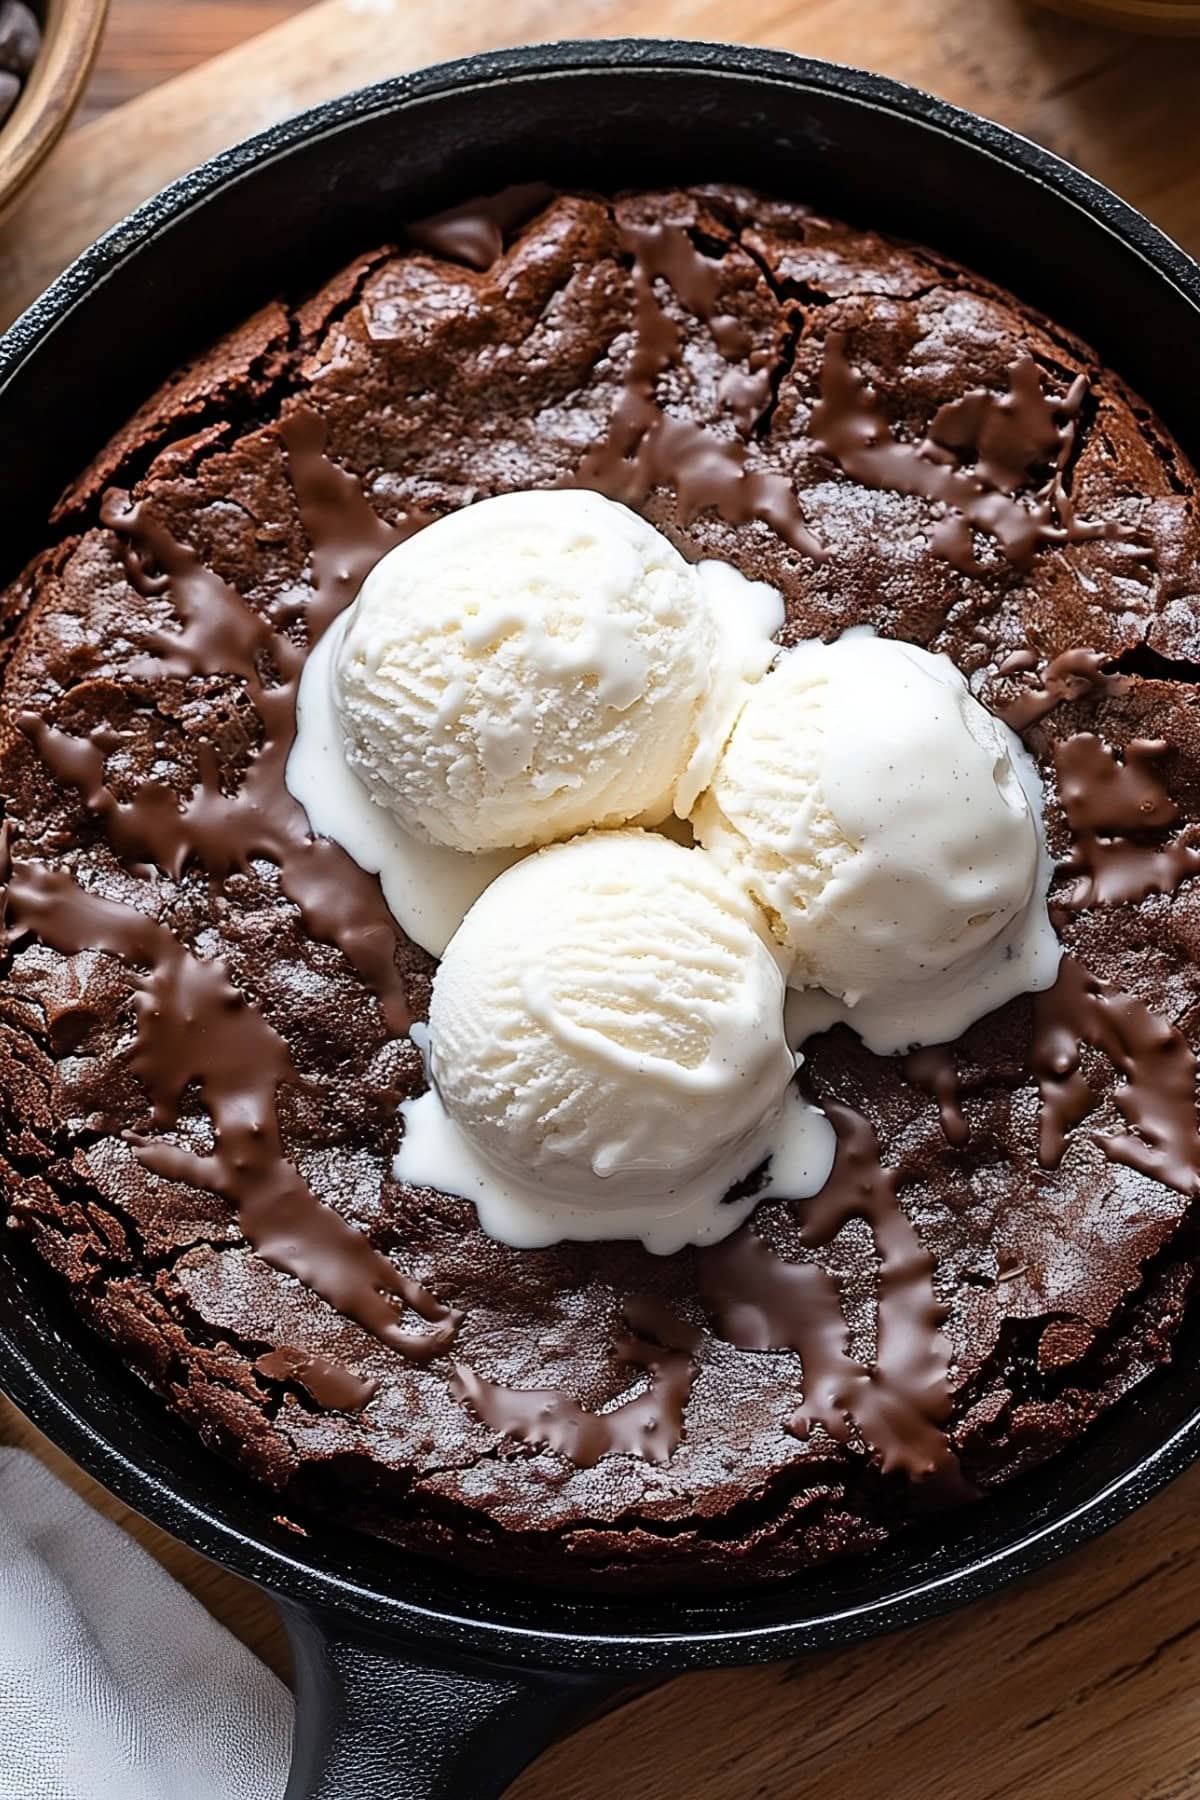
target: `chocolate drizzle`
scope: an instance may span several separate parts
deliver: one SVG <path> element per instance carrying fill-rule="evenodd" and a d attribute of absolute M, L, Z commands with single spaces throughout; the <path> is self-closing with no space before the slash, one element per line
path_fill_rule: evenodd
<path fill-rule="evenodd" d="M 746 1224 L 729 1240 L 702 1253 L 698 1259 L 700 1293 L 720 1335 L 737 1346 L 756 1351 L 792 1349 L 803 1363 L 804 1401 L 788 1427 L 802 1437 L 815 1423 L 841 1444 L 851 1442 L 849 1418 L 857 1388 L 868 1372 L 848 1355 L 848 1333 L 835 1280 L 818 1262 L 790 1263 L 780 1257 Z"/>
<path fill-rule="evenodd" d="M 1073 848 L 1064 868 L 1080 877 L 1063 902 L 1074 908 L 1094 905 L 1111 906 L 1142 899 L 1153 893 L 1170 893 L 1200 869 L 1200 847 L 1181 841 L 1159 846 L 1142 841 L 1147 834 L 1163 832 L 1178 820 L 1178 811 L 1155 767 L 1170 750 L 1165 740 L 1135 739 L 1126 744 L 1122 760 L 1093 733 L 1083 732 L 1056 743 L 1054 750 L 1060 798 L 1073 834 Z"/>
<path fill-rule="evenodd" d="M 823 559 L 826 553 L 806 523 L 791 483 L 779 473 L 747 467 L 748 446 L 741 434 L 722 435 L 710 427 L 664 412 L 657 398 L 657 378 L 680 360 L 681 334 L 654 292 L 656 278 L 667 283 L 682 303 L 706 323 L 726 356 L 745 356 L 750 340 L 736 318 L 716 311 L 720 264 L 698 251 L 685 230 L 670 223 L 622 226 L 621 246 L 631 256 L 634 305 L 634 344 L 624 385 L 606 439 L 587 454 L 575 475 L 565 485 L 590 487 L 637 508 L 658 488 L 674 489 L 679 523 L 690 524 L 702 510 L 712 507 L 731 525 L 761 520 L 794 549 L 813 559 Z M 725 391 L 743 427 L 750 396 L 744 382 Z"/>
<path fill-rule="evenodd" d="M 938 1105 L 942 1129 L 948 1143 L 956 1147 L 965 1146 L 969 1140 L 969 1129 L 962 1111 L 960 1089 L 955 1058 L 949 1045 L 940 1044 L 925 1047 L 909 1053 L 902 1059 L 901 1069 L 906 1079 L 933 1095 Z"/>
<path fill-rule="evenodd" d="M 443 259 L 464 264 L 479 272 L 486 272 L 502 255 L 506 235 L 529 219 L 552 199 L 554 190 L 542 182 L 512 185 L 488 197 L 475 199 L 407 225 L 407 237 L 413 245 Z"/>
<path fill-rule="evenodd" d="M 67 874 L 32 862 L 12 868 L 7 891 L 8 924 L 69 955 L 100 947 L 132 966 L 138 1031 L 129 1062 L 151 1097 L 155 1130 L 173 1128 L 184 1091 L 195 1082 L 213 1121 L 214 1150 L 206 1156 L 147 1136 L 135 1138 L 139 1160 L 158 1174 L 218 1193 L 235 1204 L 247 1242 L 268 1262 L 301 1281 L 390 1347 L 420 1361 L 444 1352 L 455 1335 L 458 1315 L 394 1266 L 365 1236 L 317 1199 L 283 1152 L 276 1097 L 281 1086 L 303 1084 L 285 1045 L 259 1011 L 234 988 L 222 963 L 197 957 L 146 911 L 89 894 Z M 77 790 L 119 857 L 140 877 L 158 870 L 176 882 L 195 864 L 218 882 L 260 858 L 276 863 L 283 892 L 297 905 L 310 936 L 338 946 L 376 996 L 392 1032 L 406 1033 L 413 1016 L 395 962 L 395 928 L 377 883 L 332 842 L 311 839 L 303 811 L 288 795 L 283 772 L 294 735 L 296 691 L 306 654 L 278 624 L 254 611 L 142 504 L 111 492 L 102 515 L 121 543 L 128 578 L 141 595 L 169 594 L 180 629 L 154 631 L 129 672 L 132 682 L 223 675 L 240 680 L 261 724 L 261 739 L 229 792 L 211 741 L 196 742 L 197 786 L 182 797 L 164 782 L 145 779 L 129 799 L 121 799 L 105 780 L 106 759 L 121 740 L 111 731 L 78 738 L 27 712 L 18 721 L 57 779 Z M 314 596 L 304 615 L 311 645 L 348 601 L 366 572 L 399 537 L 372 512 L 353 477 L 324 458 L 324 424 L 303 410 L 282 427 L 301 514 L 313 545 Z M 362 1383 L 348 1371 L 308 1361 L 309 1391 L 365 1398 Z M 397 1300 L 433 1327 L 427 1331 L 405 1328 L 397 1314 Z"/>
<path fill-rule="evenodd" d="M 153 1129 L 167 1132 L 178 1123 L 180 1099 L 191 1084 L 197 1084 L 213 1124 L 214 1149 L 206 1154 L 129 1132 L 143 1166 L 163 1177 L 216 1193 L 236 1205 L 242 1232 L 257 1255 L 296 1278 L 393 1349 L 423 1361 L 445 1350 L 454 1335 L 456 1316 L 373 1247 L 366 1236 L 317 1199 L 282 1150 L 276 1096 L 281 1085 L 301 1083 L 286 1046 L 264 1017 L 233 987 L 220 961 L 199 959 L 149 913 L 90 894 L 65 871 L 34 862 L 13 862 L 7 888 L 8 925 L 69 956 L 98 948 L 128 964 L 135 987 L 136 1036 L 128 1063 L 151 1099 Z M 396 1315 L 396 1298 L 434 1326 L 428 1333 L 406 1329 Z"/>
<path fill-rule="evenodd" d="M 0 819 L 0 950 L 6 947 L 9 939 L 8 925 L 9 919 L 8 894 L 8 886 L 12 873 L 12 853 L 13 832 L 11 820 L 6 816 Z"/>
<path fill-rule="evenodd" d="M 1145 841 L 1176 824 L 1179 812 L 1155 767 L 1171 748 L 1163 739 L 1131 739 L 1120 758 L 1093 732 L 1079 732 L 1055 743 L 1053 750 L 1060 798 L 1073 838 L 1072 851 L 1063 868 L 1078 878 L 1058 903 L 1072 909 L 1125 904 L 1156 893 L 1169 894 L 1200 869 L 1200 846 L 1180 840 L 1164 845 Z M 1081 646 L 1056 654 L 1027 687 L 993 709 L 1011 728 L 1020 731 L 1042 719 L 1061 703 L 1123 694 L 1130 685 L 1129 678 L 1110 666 L 1111 658 Z M 998 667 L 998 675 L 1033 674 L 1038 659 L 1031 649 L 1012 652 Z"/>
<path fill-rule="evenodd" d="M 255 1371 L 271 1380 L 297 1383 L 307 1391 L 320 1407 L 339 1411 L 360 1411 L 377 1392 L 378 1382 L 358 1376 L 340 1364 L 322 1356 L 286 1346 L 257 1358 Z"/>
<path fill-rule="evenodd" d="M 983 572 L 973 550 L 973 531 L 994 537 L 1003 555 L 1018 568 L 1028 567 L 1039 547 L 1120 535 L 1114 523 L 1079 521 L 1070 503 L 1064 480 L 1088 383 L 1081 374 L 1063 396 L 1045 396 L 1034 360 L 1023 356 L 1010 367 L 1008 395 L 976 390 L 938 410 L 923 442 L 909 443 L 896 439 L 877 393 L 848 362 L 844 330 L 828 333 L 811 431 L 816 442 L 844 472 L 867 487 L 918 496 L 948 509 L 933 533 L 933 549 L 965 574 Z M 1050 475 L 1028 501 L 1016 497 L 1047 467 Z M 976 460 L 968 467 L 965 460 L 973 449 Z"/>
<path fill-rule="evenodd" d="M 869 1368 L 850 1357 L 848 1331 L 834 1279 L 816 1263 L 788 1263 L 746 1225 L 733 1238 L 698 1255 L 700 1290 L 723 1337 L 754 1350 L 792 1349 L 801 1357 L 805 1399 L 788 1426 L 799 1437 L 819 1424 L 838 1442 L 848 1443 L 852 1424 L 886 1473 L 898 1470 L 947 1491 L 964 1491 L 965 1483 L 944 1429 L 950 1413 L 949 1347 L 941 1329 L 946 1315 L 932 1288 L 933 1259 L 922 1247 L 897 1198 L 895 1172 L 881 1166 L 877 1136 L 867 1120 L 848 1106 L 825 1099 L 821 1102 L 835 1127 L 839 1143 L 831 1177 L 822 1192 L 799 1210 L 805 1247 L 824 1249 L 853 1218 L 868 1222 L 880 1257 L 875 1361 Z"/>
<path fill-rule="evenodd" d="M 679 522 L 687 524 L 711 506 L 729 523 L 764 522 L 794 549 L 817 561 L 828 555 L 806 521 L 791 482 L 778 473 L 747 467 L 747 440 L 770 404 L 771 380 L 738 318 L 718 311 L 721 261 L 705 256 L 679 224 L 622 224 L 620 246 L 631 257 L 635 339 L 624 385 L 606 439 L 587 454 L 572 480 L 638 508 L 656 488 L 674 488 Z M 1013 566 L 1027 568 L 1039 547 L 1122 536 L 1117 522 L 1079 519 L 1066 482 L 1089 380 L 1080 374 L 1063 394 L 1045 394 L 1034 358 L 1022 355 L 1009 369 L 1006 395 L 976 389 L 939 409 L 920 443 L 897 439 L 875 390 L 855 370 L 846 356 L 846 332 L 833 329 L 825 341 L 818 402 L 812 413 L 812 438 L 843 472 L 866 487 L 922 497 L 943 512 L 932 532 L 932 549 L 966 574 L 984 572 L 974 553 L 973 532 L 991 536 Z M 732 362 L 748 360 L 746 371 L 731 368 L 720 389 L 738 429 L 730 436 L 664 411 L 657 397 L 658 377 L 681 361 L 681 334 L 656 295 L 655 281 L 664 282 L 684 306 L 708 326 L 719 349 Z M 1150 548 L 1136 544 L 1130 553 L 1150 557 Z"/>
<path fill-rule="evenodd" d="M 1128 678 L 1109 668 L 1111 657 L 1086 647 L 1074 647 L 1051 658 L 1037 676 L 1011 699 L 994 705 L 992 709 L 1012 729 L 1019 732 L 1043 718 L 1059 704 L 1094 697 L 1116 697 L 1127 690 Z M 1023 649 L 1014 652 L 998 666 L 997 673 L 1002 676 L 1033 671 L 1037 660 L 1033 651 Z"/>
<path fill-rule="evenodd" d="M 281 889 L 298 908 L 311 936 L 337 946 L 376 995 L 392 1032 L 403 1034 L 413 1022 L 406 991 L 394 965 L 395 926 L 377 882 L 332 841 L 312 838 L 305 814 L 285 789 L 284 772 L 295 733 L 296 694 L 307 652 L 247 605 L 238 594 L 175 539 L 147 508 L 114 491 L 105 497 L 104 521 L 121 539 L 129 581 L 143 594 L 169 593 L 182 629 L 153 633 L 130 673 L 139 680 L 227 674 L 242 679 L 263 734 L 233 792 L 226 792 L 215 746 L 206 739 L 195 743 L 198 785 L 185 797 L 164 781 L 144 779 L 131 799 L 121 801 L 105 781 L 106 761 L 120 740 L 107 731 L 80 738 L 54 727 L 36 713 L 24 712 L 16 721 L 59 781 L 74 788 L 89 811 L 102 821 L 112 848 L 136 872 L 150 865 L 177 882 L 193 863 L 218 882 L 260 857 L 278 866 Z M 291 455 L 305 525 L 314 535 L 315 596 L 307 617 L 313 642 L 349 600 L 365 572 L 397 539 L 367 506 L 351 476 L 332 469 L 315 445 L 323 426 L 310 415 L 295 425 Z"/>
<path fill-rule="evenodd" d="M 1071 1132 L 1099 1102 L 1082 1069 L 1082 1046 L 1089 1045 L 1106 1056 L 1126 1079 L 1114 1097 L 1130 1133 L 1094 1133 L 1093 1138 L 1108 1157 L 1190 1196 L 1200 1190 L 1200 1126 L 1197 1119 L 1196 1058 L 1182 1033 L 1135 998 L 1093 975 L 1075 959 L 1064 956 L 1055 987 L 1035 997 L 1032 1065 L 1041 1093 L 1039 1160 L 1047 1169 L 1059 1166 Z"/>
<path fill-rule="evenodd" d="M 1169 746 L 1165 740 L 1135 739 L 1128 743 L 1122 761 L 1094 734 L 1083 732 L 1057 743 L 1054 752 L 1062 803 L 1073 832 L 1115 835 L 1167 828 L 1177 820 L 1178 811 L 1154 766 L 1168 754 Z"/>
<path fill-rule="evenodd" d="M 488 1380 L 463 1364 L 455 1367 L 453 1390 L 491 1430 L 531 1446 L 548 1448 L 582 1468 L 591 1468 L 605 1456 L 624 1453 L 658 1463 L 667 1462 L 682 1439 L 684 1415 L 693 1384 L 700 1333 L 677 1318 L 666 1306 L 646 1296 L 626 1300 L 622 1309 L 630 1332 L 617 1340 L 614 1351 L 619 1362 L 650 1376 L 646 1390 L 602 1413 L 592 1412 L 558 1389 L 515 1389 Z"/>
<path fill-rule="evenodd" d="M 312 595 L 305 612 L 310 648 L 353 600 L 366 577 L 386 553 L 430 521 L 430 516 L 418 510 L 407 513 L 396 527 L 387 524 L 369 504 L 356 477 L 330 460 L 325 453 L 326 431 L 325 421 L 311 408 L 300 407 L 280 422 L 279 431 L 287 453 L 288 470 L 301 518 L 311 546 Z"/>

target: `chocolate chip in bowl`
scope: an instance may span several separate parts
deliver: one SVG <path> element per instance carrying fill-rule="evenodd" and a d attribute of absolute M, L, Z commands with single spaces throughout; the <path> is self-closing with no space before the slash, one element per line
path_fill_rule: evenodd
<path fill-rule="evenodd" d="M 63 132 L 84 91 L 101 38 L 108 0 L 0 0 L 0 215 L 15 207 Z"/>
<path fill-rule="evenodd" d="M 41 48 L 41 29 L 37 18 L 24 0 L 2 0 L 0 7 L 0 127 L 7 118 L 33 68 Z"/>

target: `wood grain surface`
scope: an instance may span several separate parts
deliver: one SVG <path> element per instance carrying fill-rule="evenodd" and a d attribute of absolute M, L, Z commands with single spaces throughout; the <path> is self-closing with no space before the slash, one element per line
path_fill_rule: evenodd
<path fill-rule="evenodd" d="M 917 83 L 1014 126 L 1081 163 L 1146 211 L 1194 253 L 1200 249 L 1200 44 L 1142 40 L 1080 26 L 1011 0 L 745 0 L 733 11 L 724 0 L 377 0 L 326 0 L 303 11 L 291 0 L 113 0 L 112 34 L 93 89 L 92 117 L 69 137 L 29 205 L 0 234 L 0 322 L 16 313 L 85 242 L 164 182 L 227 143 L 310 102 L 385 74 L 483 47 L 560 37 L 638 34 L 743 39 L 869 66 Z M 867 1800 L 1200 1800 L 1200 1468 L 1116 1531 L 1055 1569 L 969 1612 L 886 1641 L 795 1665 L 689 1676 L 626 1704 L 547 1753 L 511 1790 L 520 1800 Z M 128 1514 L 0 1402 L 0 1437 L 31 1446 L 110 1517 L 117 1517 L 246 1641 L 286 1674 L 287 1650 L 269 1600 Z M 276 28 L 232 51 L 225 48 L 279 18 Z"/>
<path fill-rule="evenodd" d="M 87 92 L 76 117 L 77 127 L 235 46 L 300 12 L 312 0 L 111 0 L 105 40 Z"/>

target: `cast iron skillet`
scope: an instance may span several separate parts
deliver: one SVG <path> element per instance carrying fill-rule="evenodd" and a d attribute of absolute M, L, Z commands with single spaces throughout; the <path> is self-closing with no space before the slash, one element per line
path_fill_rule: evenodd
<path fill-rule="evenodd" d="M 1162 413 L 1194 457 L 1200 456 L 1200 269 L 1140 216 L 1073 168 L 1008 132 L 882 78 L 761 50 L 629 40 L 506 52 L 426 70 L 319 107 L 219 157 L 151 201 L 79 259 L 0 344 L 0 487 L 6 510 L 0 555 L 18 566 L 60 488 L 160 377 L 218 330 L 282 287 L 301 292 L 348 254 L 394 233 L 400 221 L 510 180 L 542 177 L 603 187 L 677 179 L 740 179 L 925 241 L 996 277 L 1088 337 Z M 832 1566 L 789 1583 L 715 1599 L 686 1589 L 642 1602 L 467 1577 L 311 1518 L 304 1537 L 276 1522 L 273 1499 L 206 1450 L 81 1328 L 50 1278 L 16 1243 L 0 1241 L 0 1384 L 51 1438 L 132 1507 L 281 1598 L 298 1659 L 298 1740 L 289 1799 L 488 1800 L 556 1733 L 628 1682 L 703 1664 L 766 1661 L 908 1625 L 992 1590 L 1112 1525 L 1200 1454 L 1200 1389 L 1192 1377 L 1196 1331 L 1189 1326 L 1173 1369 L 1150 1379 L 1070 1454 L 974 1508 L 921 1528 L 878 1556 Z"/>

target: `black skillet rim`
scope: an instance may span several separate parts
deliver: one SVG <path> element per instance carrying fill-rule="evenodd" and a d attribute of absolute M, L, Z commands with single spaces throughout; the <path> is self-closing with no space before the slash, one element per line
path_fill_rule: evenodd
<path fill-rule="evenodd" d="M 33 1422 L 82 1467 L 135 1510 L 217 1561 L 300 1605 L 324 1608 L 347 1623 L 518 1664 L 612 1669 L 619 1672 L 770 1660 L 863 1638 L 931 1618 L 1043 1566 L 1121 1521 L 1200 1456 L 1200 1407 L 1159 1445 L 1088 1498 L 952 1571 L 915 1580 L 904 1590 L 794 1622 L 753 1623 L 755 1591 L 713 1606 L 714 1617 L 727 1609 L 729 1621 L 704 1630 L 670 1627 L 673 1595 L 663 1595 L 663 1624 L 652 1630 L 599 1630 L 587 1622 L 563 1625 L 521 1626 L 473 1612 L 398 1598 L 306 1560 L 303 1553 L 240 1528 L 218 1508 L 185 1497 L 132 1460 L 115 1440 L 83 1416 L 17 1343 L 0 1331 L 0 1385 Z M 0 403 L 7 379 L 106 276 L 171 224 L 263 163 L 378 114 L 452 90 L 595 70 L 720 75 L 845 96 L 865 107 L 901 114 L 933 133 L 965 141 L 1087 214 L 1200 311 L 1200 266 L 1138 212 L 1093 179 L 1021 135 L 887 77 L 778 51 L 673 40 L 608 39 L 484 53 L 397 77 L 319 105 L 219 154 L 149 200 L 81 255 L 0 339 Z M 583 1620 L 597 1609 L 584 1599 L 578 1610 Z M 413 1565 L 397 1550 L 397 1569 Z M 481 1599 L 485 1581 L 468 1584 Z"/>

